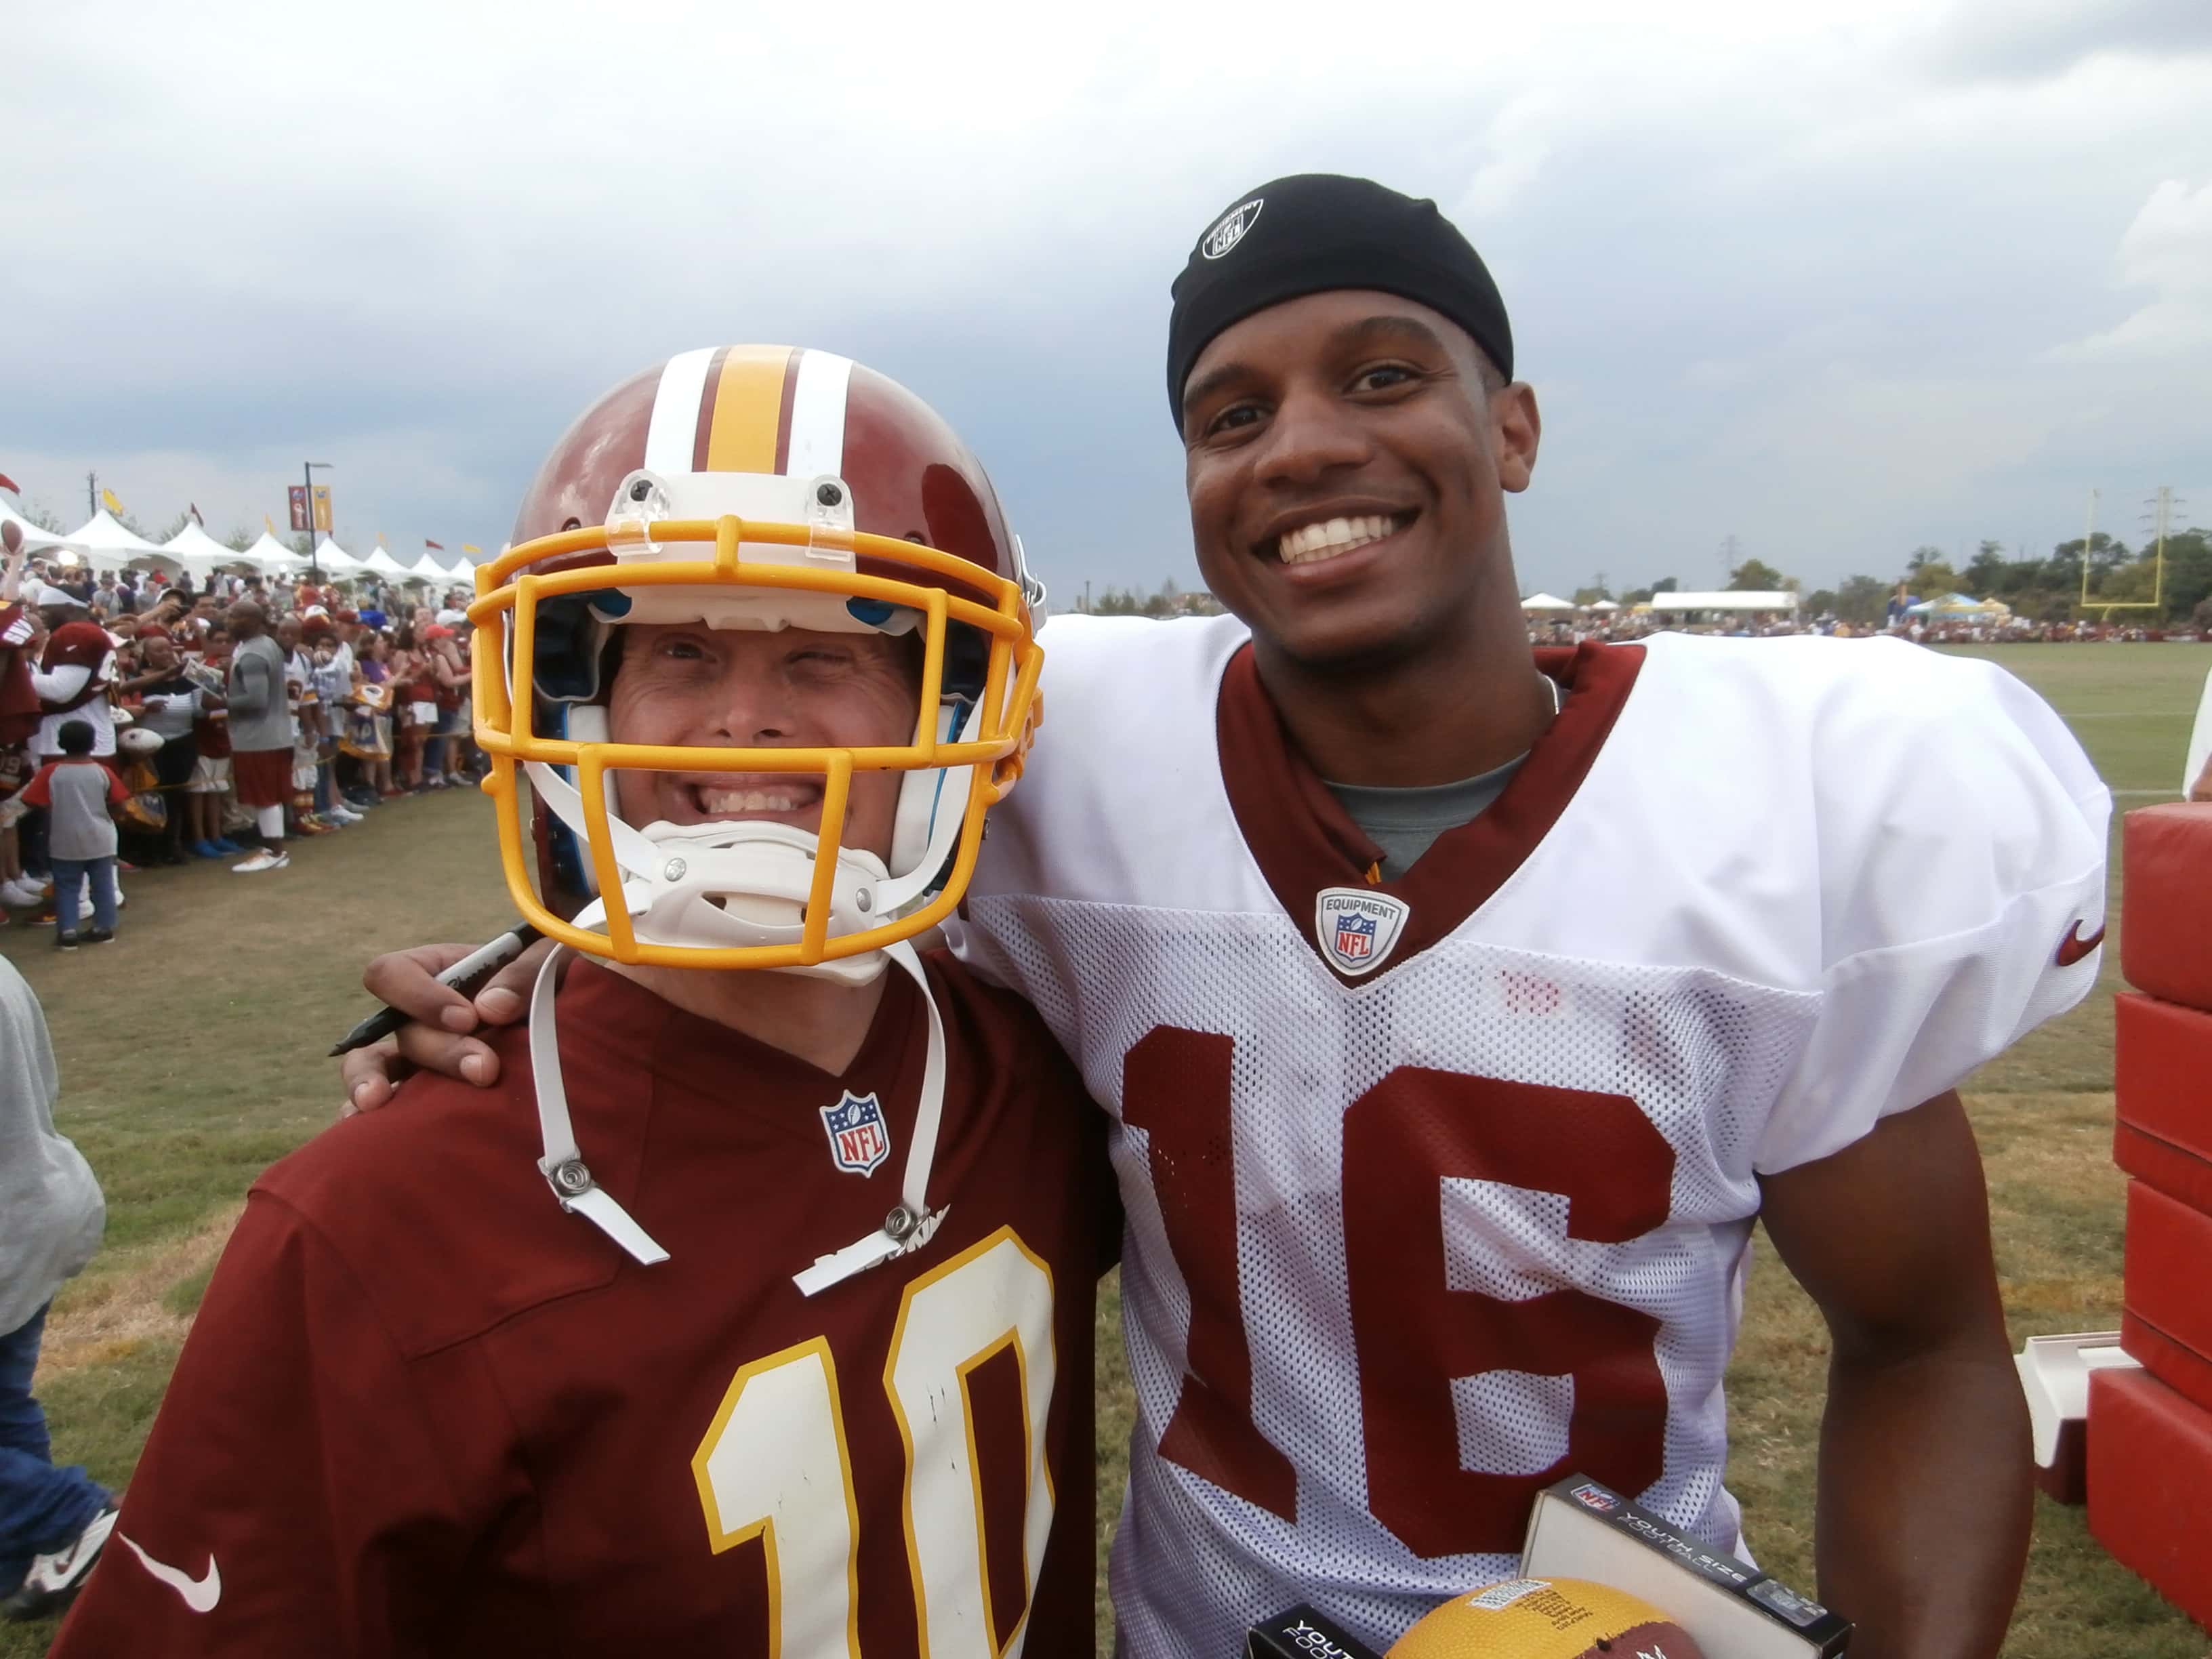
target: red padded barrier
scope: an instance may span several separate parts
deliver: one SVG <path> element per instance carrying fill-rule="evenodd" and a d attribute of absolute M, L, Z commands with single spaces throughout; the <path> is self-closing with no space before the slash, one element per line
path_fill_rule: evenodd
<path fill-rule="evenodd" d="M 2127 1198 L 2122 1347 L 2148 1370 L 2200 1407 L 2212 1412 L 2212 1218 L 2140 1181 L 2130 1182 Z"/>
<path fill-rule="evenodd" d="M 2115 998 L 2117 1127 L 2114 1156 L 2121 1169 L 2212 1214 L 2212 1014 L 2124 992 Z"/>
<path fill-rule="evenodd" d="M 2207 1629 L 2212 1629 L 2212 1415 L 2146 1372 L 2114 1369 L 2094 1372 L 2089 1381 L 2087 1521 L 2092 1533 L 2110 1553 Z"/>
<path fill-rule="evenodd" d="M 2130 984 L 2153 996 L 2198 1009 L 2212 1009 L 2212 804 L 2173 803 L 2141 808 L 2125 814 L 2123 824 L 2123 891 L 2120 942 L 2123 973 Z"/>

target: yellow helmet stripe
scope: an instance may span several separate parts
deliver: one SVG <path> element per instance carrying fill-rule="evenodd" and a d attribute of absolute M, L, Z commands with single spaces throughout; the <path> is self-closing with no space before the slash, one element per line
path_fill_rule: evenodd
<path fill-rule="evenodd" d="M 785 418 L 786 386 L 796 353 L 790 347 L 735 346 L 726 349 L 709 380 L 701 411 L 700 433 L 702 452 L 695 455 L 695 465 L 705 471 L 772 473 L 778 471 L 779 428 Z"/>

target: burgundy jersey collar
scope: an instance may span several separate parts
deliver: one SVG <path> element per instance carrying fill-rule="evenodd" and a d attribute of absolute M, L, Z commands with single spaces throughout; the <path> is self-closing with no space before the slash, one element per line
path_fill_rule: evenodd
<path fill-rule="evenodd" d="M 1641 646 L 1594 643 L 1534 651 L 1535 666 L 1559 684 L 1569 697 L 1497 800 L 1470 823 L 1443 833 L 1411 869 L 1386 882 L 1367 879 L 1382 856 L 1293 744 L 1261 681 L 1249 644 L 1239 648 L 1224 670 L 1217 708 L 1217 736 L 1224 786 L 1242 835 L 1275 896 L 1322 963 L 1346 986 L 1378 977 L 1453 933 L 1522 866 L 1565 810 L 1603 746 L 1644 663 Z"/>

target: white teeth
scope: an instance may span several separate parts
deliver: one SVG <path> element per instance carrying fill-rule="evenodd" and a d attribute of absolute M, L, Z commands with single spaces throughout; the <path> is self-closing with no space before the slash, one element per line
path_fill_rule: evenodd
<path fill-rule="evenodd" d="M 1279 543 L 1279 554 L 1283 563 L 1294 564 L 1330 558 L 1386 538 L 1397 527 L 1389 515 L 1364 515 L 1357 517 L 1339 517 L 1304 526 L 1285 534 Z"/>
<path fill-rule="evenodd" d="M 702 807 L 710 815 L 757 812 L 782 812 L 798 810 L 799 801 L 792 793 L 760 790 L 702 790 L 699 793 Z"/>

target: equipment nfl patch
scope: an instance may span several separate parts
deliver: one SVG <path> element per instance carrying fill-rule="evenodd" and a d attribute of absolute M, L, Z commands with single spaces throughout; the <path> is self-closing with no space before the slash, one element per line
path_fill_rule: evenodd
<path fill-rule="evenodd" d="M 877 1097 L 872 1094 L 857 1097 L 848 1091 L 837 1103 L 819 1109 L 836 1169 L 866 1176 L 885 1163 L 890 1152 L 888 1128 Z"/>
<path fill-rule="evenodd" d="M 1411 908 L 1402 901 L 1378 892 L 1347 888 L 1328 888 L 1317 894 L 1316 917 L 1316 939 L 1325 957 L 1341 972 L 1355 978 L 1372 971 L 1387 962 L 1401 934 Z"/>

